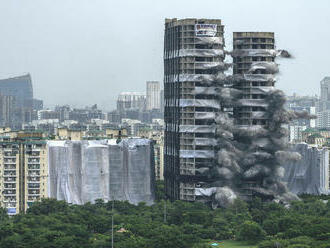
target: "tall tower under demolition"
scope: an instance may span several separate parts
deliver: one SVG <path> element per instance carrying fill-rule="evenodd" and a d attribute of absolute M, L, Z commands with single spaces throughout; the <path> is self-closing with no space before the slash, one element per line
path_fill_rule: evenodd
<path fill-rule="evenodd" d="M 206 85 L 203 82 L 217 73 L 219 66 L 223 66 L 224 54 L 223 48 L 224 44 L 223 40 L 224 28 L 219 19 L 165 19 L 164 57 L 164 75 L 165 121 L 165 186 L 167 196 L 174 200 L 177 199 L 195 201 L 195 188 L 198 184 L 200 177 L 197 172 L 199 168 L 207 167 L 214 160 L 215 132 L 215 127 L 211 125 L 214 121 L 215 114 L 220 108 L 214 85 L 210 84 Z"/>
<path fill-rule="evenodd" d="M 267 107 L 265 100 L 266 95 L 269 90 L 273 89 L 275 81 L 273 74 L 277 72 L 277 68 L 274 61 L 275 59 L 276 53 L 274 49 L 274 33 L 270 32 L 234 32 L 233 35 L 233 73 L 243 75 L 244 80 L 234 86 L 242 92 L 239 107 L 234 108 L 235 124 L 244 126 L 259 125 L 267 125 L 267 116 L 265 112 Z"/>

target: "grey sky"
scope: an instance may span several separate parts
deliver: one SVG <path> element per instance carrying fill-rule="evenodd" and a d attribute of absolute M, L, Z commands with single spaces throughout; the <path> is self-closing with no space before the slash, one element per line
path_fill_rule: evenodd
<path fill-rule="evenodd" d="M 294 93 L 311 95 L 319 93 L 319 81 L 325 76 L 330 74 L 330 33 L 329 29 L 330 19 L 330 0 L 324 0 L 213 0 L 168 0 L 164 1 L 138 0 L 125 1 L 105 0 L 0 0 L 0 78 L 29 71 L 32 75 L 35 97 L 43 99 L 46 105 L 51 106 L 58 104 L 72 104 L 76 106 L 83 106 L 95 103 L 108 110 L 114 108 L 117 95 L 122 91 L 144 91 L 146 80 L 163 80 L 163 41 L 164 19 L 173 17 L 182 18 L 192 17 L 201 18 L 221 18 L 225 26 L 227 49 L 231 49 L 232 31 L 275 31 L 277 47 L 289 50 L 294 56 L 294 60 L 279 60 L 281 73 L 278 87 L 290 94 Z"/>

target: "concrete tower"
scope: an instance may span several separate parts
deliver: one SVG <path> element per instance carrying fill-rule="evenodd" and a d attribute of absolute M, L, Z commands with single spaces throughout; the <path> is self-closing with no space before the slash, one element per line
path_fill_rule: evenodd
<path fill-rule="evenodd" d="M 234 65 L 233 69 L 233 73 L 242 75 L 244 80 L 234 86 L 235 87 L 243 92 L 240 101 L 240 107 L 234 108 L 235 124 L 244 126 L 259 125 L 267 125 L 267 116 L 265 113 L 267 106 L 264 99 L 266 97 L 266 93 L 274 88 L 275 80 L 274 74 L 277 72 L 277 67 L 274 62 L 276 54 L 274 44 L 274 33 L 270 32 L 233 32 L 233 61 Z"/>
<path fill-rule="evenodd" d="M 198 169 L 210 165 L 214 160 L 215 131 L 214 122 L 215 114 L 220 108 L 211 78 L 218 72 L 217 68 L 223 64 L 224 55 L 223 26 L 220 19 L 165 19 L 164 55 L 164 87 L 165 113 L 165 149 L 164 153 L 165 169 L 165 185 L 167 197 L 174 200 L 178 199 L 192 201 L 196 200 L 195 190 L 201 177 Z"/>

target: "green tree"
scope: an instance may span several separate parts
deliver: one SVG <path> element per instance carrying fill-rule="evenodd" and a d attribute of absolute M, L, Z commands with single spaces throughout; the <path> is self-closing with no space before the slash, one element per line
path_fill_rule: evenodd
<path fill-rule="evenodd" d="M 53 213 L 63 212 L 68 210 L 69 209 L 69 205 L 64 201 L 58 201 L 55 199 L 42 199 L 41 202 L 35 202 L 32 207 L 27 210 L 27 213 L 31 213 L 37 215 L 45 215 Z"/>
<path fill-rule="evenodd" d="M 258 223 L 251 221 L 245 221 L 240 227 L 238 231 L 237 238 L 238 240 L 249 241 L 258 241 L 264 239 L 266 235 L 266 233 L 261 227 Z"/>

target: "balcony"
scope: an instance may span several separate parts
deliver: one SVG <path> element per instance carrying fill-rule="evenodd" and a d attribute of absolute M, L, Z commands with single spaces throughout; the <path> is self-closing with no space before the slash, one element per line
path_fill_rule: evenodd
<path fill-rule="evenodd" d="M 6 164 L 10 165 L 11 164 L 16 164 L 16 160 L 11 160 L 13 159 L 8 160 L 10 159 L 6 160 L 6 158 L 3 163 L 6 165 Z"/>
<path fill-rule="evenodd" d="M 4 180 L 4 182 L 16 182 L 16 177 L 5 177 Z"/>
<path fill-rule="evenodd" d="M 4 177 L 16 177 L 16 173 L 10 172 L 12 173 L 6 173 L 6 170 L 3 176 Z"/>
<path fill-rule="evenodd" d="M 28 172 L 28 176 L 34 177 L 39 176 L 40 176 L 40 170 L 29 170 Z"/>
<path fill-rule="evenodd" d="M 10 189 L 8 190 L 12 189 L 16 189 L 16 186 L 6 186 L 5 184 L 4 189 L 5 190 L 7 190 Z"/>

